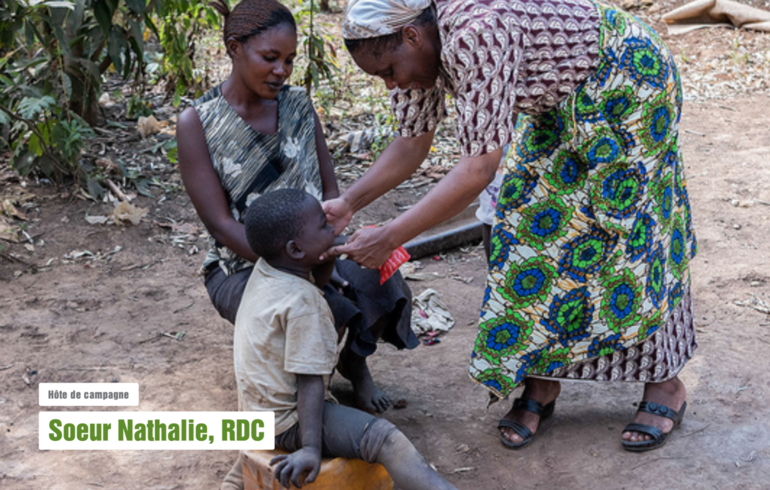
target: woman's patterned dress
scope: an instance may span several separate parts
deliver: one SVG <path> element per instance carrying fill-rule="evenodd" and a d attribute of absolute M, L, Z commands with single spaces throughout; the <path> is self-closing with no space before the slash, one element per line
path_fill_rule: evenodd
<path fill-rule="evenodd" d="M 432 91 L 394 91 L 394 107 L 402 122 L 402 135 L 413 136 L 433 128 L 443 114 L 443 91 L 458 96 L 458 136 L 465 155 L 474 156 L 492 151 L 511 141 L 517 113 L 524 113 L 522 140 L 510 154 L 497 206 L 488 279 L 477 337 L 470 360 L 470 376 L 500 398 L 507 395 L 527 377 L 660 382 L 676 376 L 696 346 L 690 300 L 689 261 L 696 251 L 679 143 L 678 125 L 682 100 L 681 84 L 671 55 L 657 35 L 639 20 L 619 10 L 581 0 L 547 1 L 451 1 L 437 2 L 444 74 Z"/>

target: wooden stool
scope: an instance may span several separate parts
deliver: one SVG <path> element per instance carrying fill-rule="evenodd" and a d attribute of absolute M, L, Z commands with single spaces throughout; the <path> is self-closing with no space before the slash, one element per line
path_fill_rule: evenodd
<path fill-rule="evenodd" d="M 356 460 L 341 458 L 323 459 L 319 475 L 312 484 L 303 485 L 302 489 L 317 490 L 392 490 L 394 485 L 388 473 L 382 465 L 367 463 L 361 460 Z M 278 449 L 273 451 L 244 451 L 243 466 L 243 472 L 244 490 L 279 490 L 284 488 L 274 477 L 273 468 L 268 465 L 271 459 L 286 452 Z M 290 489 L 297 488 L 290 484 Z"/>

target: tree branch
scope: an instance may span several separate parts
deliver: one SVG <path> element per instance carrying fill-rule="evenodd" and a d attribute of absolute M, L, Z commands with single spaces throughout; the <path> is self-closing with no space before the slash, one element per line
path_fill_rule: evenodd
<path fill-rule="evenodd" d="M 63 173 L 67 173 L 66 169 L 58 159 L 37 128 L 28 121 L 14 113 L 2 105 L 0 105 L 0 110 L 1 110 L 13 119 L 17 121 L 22 122 L 36 135 L 45 152 L 51 159 L 57 168 Z"/>

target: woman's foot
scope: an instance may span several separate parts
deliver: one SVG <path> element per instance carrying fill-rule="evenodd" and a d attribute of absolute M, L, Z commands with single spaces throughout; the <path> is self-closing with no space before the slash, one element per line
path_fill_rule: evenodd
<path fill-rule="evenodd" d="M 556 381 L 529 378 L 525 380 L 525 388 L 521 398 L 531 399 L 545 406 L 556 400 L 560 393 L 560 383 Z M 512 409 L 502 418 L 509 420 L 518 422 L 524 424 L 535 435 L 540 422 L 540 416 L 525 410 L 516 410 Z M 514 444 L 519 444 L 523 442 L 523 438 L 513 430 L 502 426 L 500 429 L 501 435 Z"/>
<path fill-rule="evenodd" d="M 374 382 L 366 362 L 366 358 L 358 355 L 353 352 L 346 346 L 341 353 L 337 369 L 340 374 L 351 382 L 353 387 L 356 404 L 358 408 L 369 413 L 380 413 L 385 411 L 391 405 L 391 401 L 385 393 L 378 388 Z"/>
<path fill-rule="evenodd" d="M 661 383 L 649 383 L 645 384 L 643 400 L 649 402 L 653 402 L 671 408 L 679 413 L 686 399 L 686 388 L 679 378 L 676 377 L 668 381 Z M 668 418 L 644 412 L 637 412 L 632 422 L 653 426 L 659 428 L 665 435 L 673 430 L 675 422 Z M 631 431 L 627 431 L 622 433 L 622 439 L 631 442 L 640 442 L 652 440 L 651 435 Z"/>

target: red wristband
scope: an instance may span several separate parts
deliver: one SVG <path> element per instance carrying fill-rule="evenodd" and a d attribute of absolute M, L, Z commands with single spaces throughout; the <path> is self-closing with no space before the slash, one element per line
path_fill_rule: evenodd
<path fill-rule="evenodd" d="M 399 267 L 410 259 L 409 253 L 405 250 L 403 246 L 399 246 L 379 269 L 380 273 L 380 285 L 384 284 L 399 268 Z"/>

